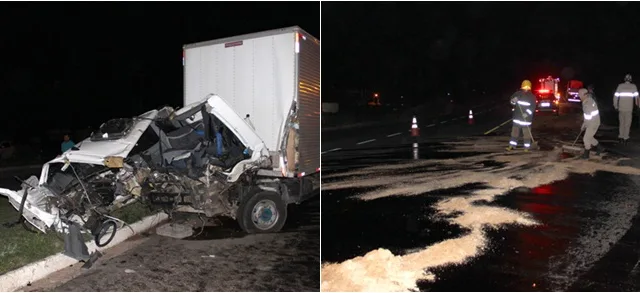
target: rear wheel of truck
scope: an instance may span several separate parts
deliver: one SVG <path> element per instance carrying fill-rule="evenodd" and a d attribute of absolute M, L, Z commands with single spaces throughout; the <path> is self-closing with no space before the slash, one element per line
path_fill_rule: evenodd
<path fill-rule="evenodd" d="M 246 232 L 251 234 L 260 233 L 274 233 L 280 231 L 284 225 L 287 217 L 287 206 L 278 193 L 266 191 L 259 191 L 250 197 L 239 207 L 237 219 L 241 228 Z"/>

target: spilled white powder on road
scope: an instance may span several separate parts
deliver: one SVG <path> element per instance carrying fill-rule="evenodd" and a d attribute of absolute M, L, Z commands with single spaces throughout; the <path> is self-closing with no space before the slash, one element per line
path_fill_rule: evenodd
<path fill-rule="evenodd" d="M 529 226 L 538 224 L 528 215 L 518 211 L 497 207 L 484 206 L 473 202 L 482 201 L 492 201 L 496 196 L 507 193 L 513 188 L 522 187 L 532 188 L 565 179 L 570 173 L 593 174 L 597 171 L 604 171 L 628 174 L 640 174 L 639 170 L 631 167 L 617 166 L 615 162 L 597 162 L 573 160 L 557 161 L 558 153 L 538 152 L 512 155 L 482 155 L 445 162 L 449 165 L 462 164 L 476 164 L 484 160 L 493 160 L 506 165 L 496 169 L 432 172 L 420 175 L 392 176 L 379 174 L 395 167 L 384 168 L 380 165 L 375 169 L 368 168 L 360 171 L 368 172 L 364 184 L 361 178 L 352 178 L 336 183 L 331 184 L 329 189 L 337 189 L 368 186 L 379 186 L 377 190 L 356 195 L 357 199 L 368 200 L 391 196 L 406 196 L 424 194 L 438 189 L 459 187 L 471 183 L 484 182 L 490 189 L 478 190 L 471 195 L 449 198 L 436 203 L 435 208 L 439 215 L 451 215 L 446 220 L 468 230 L 468 233 L 460 237 L 446 240 L 404 255 L 395 255 L 388 250 L 383 248 L 371 251 L 364 255 L 339 263 L 331 263 L 323 264 L 321 272 L 321 291 L 348 291 L 395 292 L 411 290 L 417 290 L 417 281 L 422 280 L 433 281 L 438 277 L 428 270 L 439 266 L 464 263 L 482 252 L 487 246 L 488 239 L 483 231 L 484 226 L 496 228 L 505 225 L 512 224 Z M 428 161 L 418 161 L 411 164 L 403 164 L 403 168 L 414 166 L 426 166 Z M 374 182 L 386 182 L 383 184 L 374 184 Z M 323 182 L 323 189 L 327 189 Z"/>

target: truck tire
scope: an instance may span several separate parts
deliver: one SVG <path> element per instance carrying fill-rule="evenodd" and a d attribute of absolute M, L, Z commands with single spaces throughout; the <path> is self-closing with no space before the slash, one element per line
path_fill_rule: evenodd
<path fill-rule="evenodd" d="M 250 234 L 263 233 L 272 233 L 279 232 L 285 224 L 287 216 L 287 205 L 282 199 L 280 195 L 274 192 L 266 191 L 258 191 L 247 199 L 244 203 L 240 205 L 237 219 L 241 228 L 246 232 Z"/>
<path fill-rule="evenodd" d="M 97 247 L 103 247 L 109 244 L 114 238 L 116 234 L 117 230 L 117 223 L 112 220 L 107 220 L 102 222 L 96 232 L 94 236 L 94 241 Z M 104 241 L 103 236 L 109 236 Z M 112 229 L 109 234 L 110 227 Z"/>

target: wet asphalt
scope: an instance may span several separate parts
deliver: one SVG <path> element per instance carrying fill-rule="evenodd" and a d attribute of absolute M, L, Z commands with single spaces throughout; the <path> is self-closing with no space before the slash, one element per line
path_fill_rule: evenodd
<path fill-rule="evenodd" d="M 465 264 L 441 267 L 433 270 L 437 277 L 436 282 L 422 282 L 418 284 L 421 291 L 638 291 L 640 287 L 640 195 L 640 177 L 598 171 L 594 176 L 575 174 L 564 180 L 532 189 L 516 190 L 496 198 L 490 205 L 504 207 L 529 213 L 543 225 L 532 227 L 507 225 L 499 229 L 486 229 L 489 240 L 488 249 Z M 463 229 L 435 217 L 434 203 L 449 196 L 467 194 L 484 187 L 480 184 L 470 184 L 454 189 L 433 191 L 423 195 L 385 198 L 369 201 L 351 200 L 350 196 L 372 190 L 365 188 L 357 188 L 322 191 L 322 262 L 341 262 L 382 247 L 399 255 L 465 234 Z M 323 155 L 323 176 L 364 167 L 399 163 L 412 159 L 412 139 L 407 135 L 393 140 L 382 140 L 363 146 L 346 147 Z M 498 110 L 484 121 L 475 120 L 477 127 L 460 121 L 441 128 L 420 138 L 419 157 L 444 159 L 474 155 L 479 153 L 444 153 L 439 151 L 447 147 L 440 143 L 445 138 L 455 137 L 462 140 L 470 136 L 480 136 L 485 125 L 497 125 L 510 117 L 508 111 Z M 549 125 L 535 134 L 543 148 L 557 140 L 572 141 L 576 134 L 573 128 L 563 129 L 553 128 L 553 118 L 545 118 Z M 623 148 L 611 142 L 617 135 L 617 129 L 598 132 L 598 138 L 615 155 L 640 156 L 640 141 Z M 403 173 L 428 172 L 423 168 L 397 171 Z M 500 129 L 495 135 L 507 135 L 509 126 Z M 356 140 L 376 134 L 363 131 Z M 640 160 L 632 160 L 629 164 L 640 168 Z M 632 136 L 640 137 L 640 130 L 633 130 Z M 483 162 L 488 166 L 496 162 Z M 337 179 L 327 179 L 322 182 L 329 182 Z"/>
<path fill-rule="evenodd" d="M 400 144 L 413 142 L 410 138 L 409 134 L 412 124 L 412 117 L 407 117 L 406 121 L 394 121 L 381 122 L 377 125 L 362 127 L 322 131 L 322 140 L 321 151 L 323 155 L 338 151 L 353 149 L 360 150 L 382 145 L 398 146 Z M 424 113 L 415 113 L 417 124 L 420 129 L 421 134 L 436 137 L 445 137 L 450 136 L 453 132 L 457 135 L 471 135 L 476 132 L 485 130 L 494 126 L 495 121 L 492 116 L 497 112 L 505 112 L 506 107 L 501 107 L 494 104 L 487 104 L 471 109 L 457 109 L 449 115 L 435 116 Z M 472 110 L 473 119 L 471 127 L 464 126 L 469 124 L 469 110 Z M 455 131 L 451 132 L 452 127 Z"/>

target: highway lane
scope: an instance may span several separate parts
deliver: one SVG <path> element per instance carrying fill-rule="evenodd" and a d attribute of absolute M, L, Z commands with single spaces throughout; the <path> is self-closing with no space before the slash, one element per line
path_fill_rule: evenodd
<path fill-rule="evenodd" d="M 417 114 L 416 116 L 421 137 L 447 137 L 459 135 L 467 135 L 480 134 L 488 129 L 498 125 L 509 119 L 511 113 L 508 107 L 503 105 L 488 105 L 473 110 L 473 124 L 469 124 L 468 111 L 462 113 L 458 112 L 454 114 L 437 117 Z M 333 152 L 351 149 L 360 149 L 382 144 L 391 145 L 401 143 L 413 142 L 410 132 L 412 121 L 408 118 L 407 121 L 400 121 L 381 125 L 322 132 L 322 156 Z"/>
<path fill-rule="evenodd" d="M 503 151 L 508 139 L 509 123 L 490 136 L 478 135 L 509 117 L 509 111 L 499 110 L 484 121 L 478 117 L 474 126 L 459 122 L 440 127 L 437 131 L 423 133 L 419 141 L 420 160 L 412 160 L 412 139 L 406 134 L 389 137 L 362 132 L 358 141 L 377 139 L 360 145 L 356 144 L 323 154 L 322 235 L 323 288 L 328 284 L 333 290 L 367 288 L 364 279 L 376 278 L 376 288 L 391 290 L 417 289 L 423 291 L 547 291 L 551 290 L 592 291 L 637 291 L 640 287 L 640 181 L 640 146 L 621 147 L 613 143 L 615 129 L 606 126 L 597 134 L 610 153 L 585 162 L 561 155 L 555 147 L 575 139 L 581 120 L 577 114 L 558 117 L 537 116 L 533 134 L 544 149 L 528 153 Z M 415 288 L 410 288 L 412 267 L 419 273 L 426 268 L 427 274 L 415 280 Z M 442 215 L 448 204 L 456 203 L 452 215 Z M 451 240 L 458 241 L 454 248 L 446 246 Z M 634 158 L 625 161 L 622 155 Z M 349 259 L 349 270 L 344 269 Z"/>

